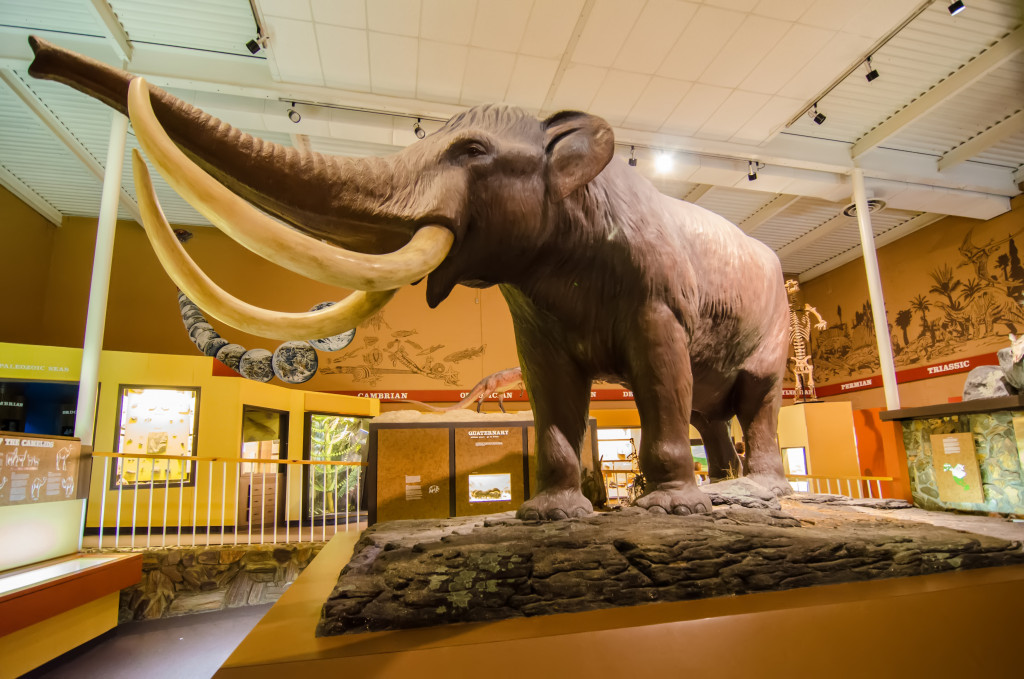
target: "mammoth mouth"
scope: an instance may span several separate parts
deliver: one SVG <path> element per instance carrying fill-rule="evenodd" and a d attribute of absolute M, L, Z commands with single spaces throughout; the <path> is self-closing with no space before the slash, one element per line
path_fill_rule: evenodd
<path fill-rule="evenodd" d="M 159 205 L 147 166 L 136 149 L 132 154 L 133 174 L 145 230 L 160 262 L 178 287 L 211 316 L 242 331 L 274 339 L 293 340 L 326 337 L 350 330 L 390 301 L 398 288 L 421 279 L 445 260 L 455 238 L 449 229 L 433 223 L 420 227 L 406 245 L 392 253 L 374 255 L 356 252 L 315 239 L 272 219 L 220 184 L 189 159 L 168 136 L 154 115 L 146 81 L 135 77 L 129 87 L 128 110 L 138 141 L 148 158 L 171 187 L 221 231 L 247 249 L 276 264 L 314 280 L 356 290 L 337 304 L 315 312 L 295 313 L 280 312 L 253 306 L 227 293 L 203 273 L 178 242 Z"/>

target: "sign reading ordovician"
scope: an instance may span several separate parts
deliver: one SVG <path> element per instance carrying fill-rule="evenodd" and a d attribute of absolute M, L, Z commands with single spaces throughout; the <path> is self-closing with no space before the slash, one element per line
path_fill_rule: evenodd
<path fill-rule="evenodd" d="M 80 453 L 80 440 L 60 437 L 49 437 L 13 432 L 0 432 L 0 506 L 20 505 L 72 500 L 76 498 L 76 486 Z"/>

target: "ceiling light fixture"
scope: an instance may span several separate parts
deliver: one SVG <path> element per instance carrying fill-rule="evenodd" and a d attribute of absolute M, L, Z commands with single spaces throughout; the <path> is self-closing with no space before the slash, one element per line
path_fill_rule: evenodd
<path fill-rule="evenodd" d="M 819 112 L 817 107 L 818 105 L 816 101 L 809 112 L 808 110 L 808 116 L 812 119 L 815 124 L 820 125 L 824 123 L 826 119 L 826 115 Z"/>
<path fill-rule="evenodd" d="M 257 39 L 250 39 L 245 45 L 249 52 L 254 55 L 258 53 L 262 48 Z"/>
<path fill-rule="evenodd" d="M 287 112 L 287 116 L 291 122 L 295 123 L 299 123 L 302 118 L 301 114 L 294 108 L 295 104 L 296 103 L 292 102 L 292 108 L 289 108 Z"/>
<path fill-rule="evenodd" d="M 631 167 L 637 167 L 637 159 L 635 155 L 635 147 L 631 145 L 630 150 L 630 157 L 627 164 Z"/>
<path fill-rule="evenodd" d="M 879 77 L 879 72 L 873 68 L 872 64 L 872 60 L 871 56 L 868 56 L 865 63 L 867 71 L 865 78 L 869 83 L 873 81 Z"/>
<path fill-rule="evenodd" d="M 666 152 L 662 152 L 656 157 L 655 166 L 658 173 L 668 173 L 673 169 L 674 161 L 671 155 Z"/>
<path fill-rule="evenodd" d="M 748 172 L 747 177 L 748 181 L 754 181 L 758 178 L 757 171 L 758 169 L 762 169 L 764 166 L 762 163 L 754 161 L 748 161 Z"/>
<path fill-rule="evenodd" d="M 418 139 L 423 139 L 426 135 L 426 131 L 422 128 L 421 123 L 421 119 L 418 117 L 413 127 L 413 131 L 415 135 Z"/>
<path fill-rule="evenodd" d="M 966 7 L 962 0 L 957 0 L 948 5 L 948 10 L 950 14 L 954 16 L 958 14 L 963 11 Z"/>

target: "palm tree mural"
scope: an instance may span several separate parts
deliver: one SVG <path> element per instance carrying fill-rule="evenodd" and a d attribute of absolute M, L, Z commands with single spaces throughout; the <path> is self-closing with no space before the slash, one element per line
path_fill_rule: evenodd
<path fill-rule="evenodd" d="M 936 339 L 934 329 L 931 323 L 927 317 L 927 312 L 931 310 L 931 303 L 923 294 L 919 294 L 910 301 L 911 310 L 920 313 L 922 329 L 918 337 L 923 337 L 926 333 L 931 335 L 931 343 L 935 345 Z"/>
<path fill-rule="evenodd" d="M 910 309 L 900 309 L 895 318 L 895 325 L 902 330 L 904 347 L 905 346 L 909 345 L 908 330 L 909 325 L 913 317 Z"/>
<path fill-rule="evenodd" d="M 1008 254 L 1004 253 L 998 256 L 996 260 L 996 264 L 1003 272 L 1004 279 L 1008 279 L 1009 277 L 1008 271 L 1010 263 Z"/>

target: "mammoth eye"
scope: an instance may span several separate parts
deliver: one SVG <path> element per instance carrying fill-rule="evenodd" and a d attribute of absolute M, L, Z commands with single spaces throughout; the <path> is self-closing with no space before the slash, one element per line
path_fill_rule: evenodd
<path fill-rule="evenodd" d="M 472 158 L 486 156 L 488 152 L 487 148 L 481 141 L 467 140 L 462 144 L 459 150 L 462 156 Z"/>

